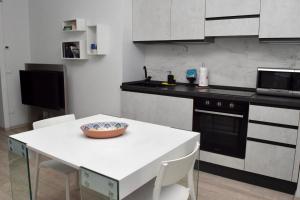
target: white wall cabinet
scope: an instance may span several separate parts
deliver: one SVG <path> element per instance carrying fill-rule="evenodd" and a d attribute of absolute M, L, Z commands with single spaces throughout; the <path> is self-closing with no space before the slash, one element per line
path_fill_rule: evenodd
<path fill-rule="evenodd" d="M 122 117 L 153 123 L 172 127 L 182 129 L 188 130 L 192 130 L 193 108 L 193 100 L 191 99 L 174 97 L 148 94 L 122 91 L 121 102 L 121 113 Z"/>
<path fill-rule="evenodd" d="M 195 40 L 204 39 L 204 29 L 205 7 L 205 0 L 184 0 L 186 1 L 178 0 L 133 0 L 133 41 L 153 41 L 176 40 Z"/>
<path fill-rule="evenodd" d="M 133 41 L 149 41 L 166 40 L 170 40 L 171 35 L 170 31 L 170 27 L 171 21 L 170 14 L 171 0 L 133 0 Z"/>
<path fill-rule="evenodd" d="M 260 28 L 260 32 L 259 37 L 262 38 L 300 38 L 300 0 L 261 0 Z"/>
<path fill-rule="evenodd" d="M 209 37 L 228 36 L 257 36 L 259 33 L 259 22 L 260 4 L 260 0 L 206 0 L 206 13 L 205 32 L 205 36 Z M 240 16 L 248 16 L 250 15 L 254 15 L 257 17 L 238 18 Z M 233 16 L 237 18 L 232 19 L 224 18 L 221 17 L 233 17 Z M 218 17 L 220 19 L 214 19 Z"/>
<path fill-rule="evenodd" d="M 260 13 L 260 0 L 206 0 L 206 18 L 219 17 L 231 16 L 250 15 L 256 15 Z"/>
<path fill-rule="evenodd" d="M 293 180 L 292 179 L 294 163 L 295 155 L 295 149 L 291 148 L 262 143 L 250 141 L 248 141 L 247 144 L 245 164 L 245 170 L 251 172 L 268 176 L 289 181 Z"/>
<path fill-rule="evenodd" d="M 172 0 L 171 11 L 171 40 L 187 40 L 187 39 L 191 40 L 204 39 L 204 32 L 205 10 L 205 0 Z"/>
<path fill-rule="evenodd" d="M 205 22 L 205 36 L 213 37 L 222 36 L 257 36 L 259 32 L 259 18 L 242 18 L 240 19 L 234 19 L 214 20 L 210 20 Z"/>
<path fill-rule="evenodd" d="M 300 0 L 237 0 L 205 0 L 189 0 L 133 0 L 133 41 L 158 41 L 181 40 L 201 40 L 208 36 L 252 36 L 259 35 L 260 38 L 300 38 Z M 246 16 L 249 15 L 260 15 L 260 17 L 252 18 L 231 19 L 217 20 L 209 20 L 205 22 L 205 18 L 240 16 Z"/>

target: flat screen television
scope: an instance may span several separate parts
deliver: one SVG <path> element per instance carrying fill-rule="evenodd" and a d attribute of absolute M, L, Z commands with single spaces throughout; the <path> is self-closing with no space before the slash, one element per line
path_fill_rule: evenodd
<path fill-rule="evenodd" d="M 21 93 L 22 103 L 26 105 L 30 105 L 50 109 L 56 109 L 54 110 L 64 109 L 65 105 L 64 82 L 64 76 L 63 72 L 59 71 L 45 71 L 31 70 L 33 71 L 20 70 L 20 75 Z"/>

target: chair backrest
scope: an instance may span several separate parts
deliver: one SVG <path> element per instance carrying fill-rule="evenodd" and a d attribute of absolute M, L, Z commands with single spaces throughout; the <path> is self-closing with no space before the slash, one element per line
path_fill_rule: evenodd
<path fill-rule="evenodd" d="M 178 159 L 166 161 L 163 161 L 161 167 L 160 171 L 164 172 L 163 173 L 161 177 L 161 186 L 166 186 L 171 185 L 176 183 L 186 176 L 191 168 L 195 167 L 194 166 L 195 161 L 198 154 L 199 147 L 199 143 L 197 143 L 195 148 L 192 153 L 188 154 L 188 155 Z"/>
<path fill-rule="evenodd" d="M 65 115 L 51 118 L 38 121 L 34 122 L 33 125 L 33 129 L 37 129 L 42 128 L 53 125 L 66 122 L 75 120 L 75 115 L 73 114 L 68 114 L 70 115 Z"/>
<path fill-rule="evenodd" d="M 153 195 L 154 199 L 159 199 L 159 195 L 160 193 L 161 187 L 171 185 L 177 183 L 182 179 L 187 176 L 190 171 L 193 170 L 194 164 L 198 154 L 200 145 L 198 141 L 192 153 L 188 154 L 188 155 L 178 159 L 166 161 L 163 161 L 161 165 L 160 170 L 156 179 L 155 184 Z"/>

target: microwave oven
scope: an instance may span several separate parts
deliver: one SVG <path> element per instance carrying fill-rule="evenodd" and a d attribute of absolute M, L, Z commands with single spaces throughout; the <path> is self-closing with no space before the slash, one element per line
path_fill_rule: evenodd
<path fill-rule="evenodd" d="M 300 97 L 300 70 L 296 69 L 287 69 L 265 68 L 258 68 L 257 75 L 257 85 L 256 90 L 258 94 L 272 95 L 279 96 Z"/>

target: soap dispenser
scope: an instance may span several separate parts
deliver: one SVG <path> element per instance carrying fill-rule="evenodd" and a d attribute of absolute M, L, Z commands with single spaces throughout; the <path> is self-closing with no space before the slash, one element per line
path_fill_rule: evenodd
<path fill-rule="evenodd" d="M 173 74 L 172 75 L 172 71 L 168 71 L 168 73 L 169 73 L 167 78 L 168 82 L 168 84 L 176 84 L 176 81 Z"/>

